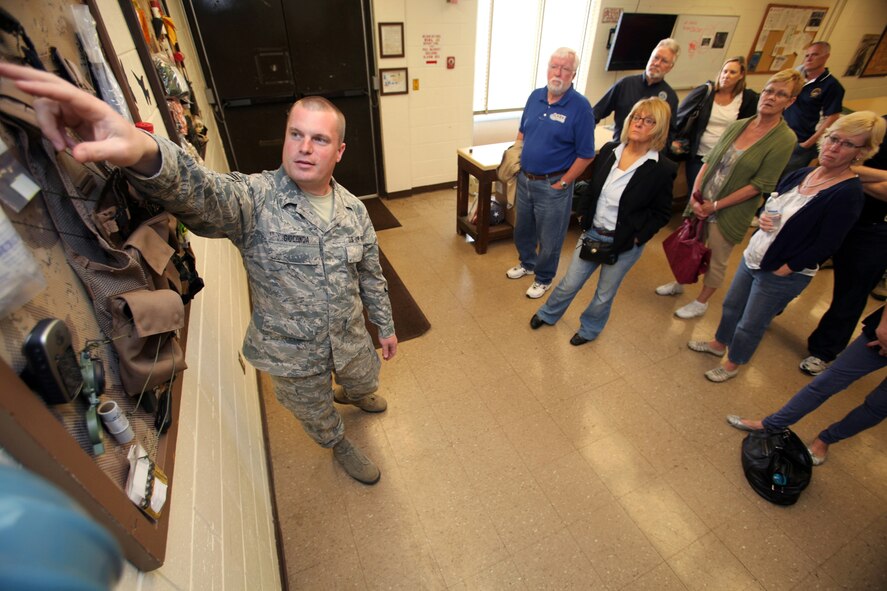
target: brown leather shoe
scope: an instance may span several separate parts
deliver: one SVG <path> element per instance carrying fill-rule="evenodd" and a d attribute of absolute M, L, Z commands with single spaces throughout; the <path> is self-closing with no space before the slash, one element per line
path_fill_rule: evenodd
<path fill-rule="evenodd" d="M 374 394 L 370 394 L 356 400 L 352 400 L 347 397 L 344 390 L 341 386 L 334 387 L 334 401 L 339 404 L 355 406 L 368 413 L 379 413 L 384 412 L 387 408 L 387 401 L 381 396 Z"/>
<path fill-rule="evenodd" d="M 349 476 L 362 483 L 370 485 L 374 484 L 380 480 L 381 473 L 377 466 L 358 448 L 351 443 L 347 438 L 344 438 L 333 447 L 333 455 Z"/>

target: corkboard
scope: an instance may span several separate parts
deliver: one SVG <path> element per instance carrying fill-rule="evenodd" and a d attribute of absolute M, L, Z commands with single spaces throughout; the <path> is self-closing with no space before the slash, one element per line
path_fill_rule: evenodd
<path fill-rule="evenodd" d="M 829 8 L 825 7 L 769 4 L 767 8 L 747 60 L 748 73 L 762 74 L 773 73 L 786 69 L 795 67 L 801 63 L 804 49 L 812 43 L 825 22 Z"/>

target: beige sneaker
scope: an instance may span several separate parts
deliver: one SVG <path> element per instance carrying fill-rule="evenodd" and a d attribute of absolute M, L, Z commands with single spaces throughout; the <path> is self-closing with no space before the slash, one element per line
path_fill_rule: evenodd
<path fill-rule="evenodd" d="M 658 286 L 655 290 L 655 294 L 663 296 L 669 296 L 683 294 L 684 290 L 682 285 L 677 282 L 671 282 L 666 284 Z"/>
<path fill-rule="evenodd" d="M 341 465 L 349 476 L 362 483 L 370 485 L 374 484 L 380 480 L 381 473 L 377 466 L 355 446 L 346 438 L 344 438 L 333 447 L 333 454 L 335 458 Z"/>
<path fill-rule="evenodd" d="M 352 405 L 368 413 L 379 413 L 384 412 L 387 408 L 387 401 L 382 397 L 375 394 L 370 394 L 361 398 L 356 400 L 352 400 L 347 397 L 341 385 L 334 388 L 334 401 L 339 404 L 348 405 Z"/>

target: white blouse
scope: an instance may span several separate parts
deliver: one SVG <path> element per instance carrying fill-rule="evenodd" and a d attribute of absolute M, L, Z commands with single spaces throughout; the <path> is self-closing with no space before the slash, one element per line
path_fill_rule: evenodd
<path fill-rule="evenodd" d="M 742 100 L 742 93 L 738 93 L 728 105 L 724 106 L 719 105 L 716 101 L 713 101 L 711 115 L 704 131 L 700 138 L 700 142 L 697 152 L 698 156 L 704 156 L 708 154 L 722 136 L 728 126 L 737 120 Z"/>

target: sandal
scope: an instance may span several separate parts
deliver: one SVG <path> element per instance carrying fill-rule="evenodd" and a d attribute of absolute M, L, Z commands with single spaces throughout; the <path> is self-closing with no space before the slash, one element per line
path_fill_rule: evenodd
<path fill-rule="evenodd" d="M 827 459 L 827 456 L 819 456 L 815 455 L 810 447 L 807 447 L 807 450 L 811 458 L 813 466 L 819 466 L 825 463 Z"/>
<path fill-rule="evenodd" d="M 704 374 L 707 379 L 716 383 L 721 383 L 733 378 L 740 373 L 738 369 L 730 371 L 722 366 L 718 367 L 708 371 Z"/>

